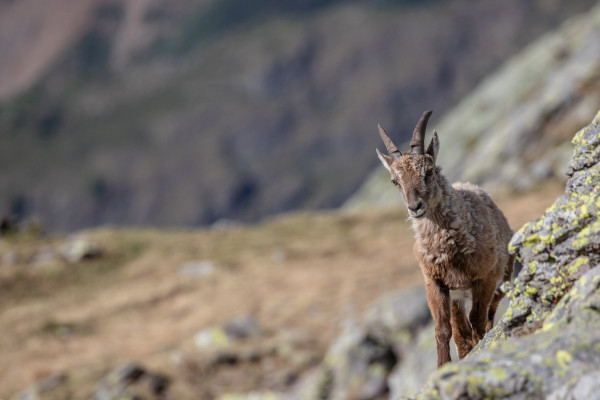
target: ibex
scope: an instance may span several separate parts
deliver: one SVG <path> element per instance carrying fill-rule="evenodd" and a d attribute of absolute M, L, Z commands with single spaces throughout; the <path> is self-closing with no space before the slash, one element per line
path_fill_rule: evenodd
<path fill-rule="evenodd" d="M 515 257 L 508 253 L 508 243 L 513 233 L 505 217 L 486 192 L 472 184 L 458 182 L 450 185 L 435 162 L 440 145 L 436 130 L 426 151 L 424 144 L 426 126 L 432 111 L 423 114 L 414 130 L 409 153 L 402 154 L 380 125 L 379 132 L 390 156 L 383 155 L 377 148 L 377 155 L 391 175 L 391 181 L 402 193 L 416 237 L 414 252 L 424 276 L 428 303 L 435 323 L 435 336 L 437 348 L 438 368 L 451 360 L 449 345 L 450 339 L 454 336 L 459 359 L 464 358 L 492 327 L 497 306 L 504 295 L 498 287 L 501 283 L 510 279 Z M 471 303 L 471 309 L 467 319 L 465 315 L 465 303 L 468 299 Z"/>

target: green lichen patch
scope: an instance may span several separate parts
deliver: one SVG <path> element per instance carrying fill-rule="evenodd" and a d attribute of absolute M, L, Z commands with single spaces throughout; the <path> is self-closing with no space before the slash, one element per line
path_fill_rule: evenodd
<path fill-rule="evenodd" d="M 508 311 L 502 320 L 503 329 L 508 336 L 532 331 L 543 322 L 556 305 L 571 289 L 576 281 L 593 265 L 600 263 L 600 135 L 599 116 L 591 124 L 578 132 L 573 140 L 575 148 L 569 171 L 571 177 L 567 183 L 565 194 L 557 199 L 553 205 L 539 218 L 524 225 L 513 237 L 509 245 L 509 251 L 522 261 L 524 266 L 517 280 L 510 286 L 506 286 L 507 296 L 511 302 Z"/>

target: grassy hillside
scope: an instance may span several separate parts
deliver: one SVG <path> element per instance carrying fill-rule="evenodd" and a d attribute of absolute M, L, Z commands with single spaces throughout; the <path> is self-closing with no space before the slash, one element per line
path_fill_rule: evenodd
<path fill-rule="evenodd" d="M 293 209 L 311 209 L 338 206 L 353 192 L 376 162 L 371 151 L 379 141 L 372 129 L 378 122 L 407 133 L 422 109 L 434 108 L 439 116 L 500 61 L 571 14 L 586 9 L 593 1 L 494 1 L 478 4 L 460 1 L 404 2 L 381 1 L 366 5 L 352 1 L 292 2 L 275 6 L 271 1 L 257 2 L 241 16 L 229 1 L 80 3 L 76 29 L 54 34 L 50 27 L 44 38 L 64 37 L 54 58 L 25 59 L 22 65 L 40 65 L 29 89 L 4 99 L 0 104 L 0 214 L 12 214 L 20 218 L 40 217 L 49 229 L 66 231 L 100 224 L 121 224 L 173 226 L 209 224 L 223 218 L 251 220 Z M 16 4 L 3 4 L 3 16 L 26 14 L 27 2 Z M 2 63 L 39 53 L 7 53 Z M 22 35 L 17 48 L 35 48 L 26 41 L 36 35 Z M 67 0 L 55 0 L 43 7 L 67 6 Z M 10 63 L 14 75 L 21 70 Z"/>
<path fill-rule="evenodd" d="M 423 279 L 412 254 L 413 236 L 402 212 L 378 212 L 369 213 L 295 214 L 275 219 L 253 227 L 233 226 L 197 231 L 175 231 L 112 229 L 85 231 L 71 237 L 41 238 L 25 234 L 0 239 L 0 324 L 5 327 L 0 343 L 3 362 L 0 366 L 0 397 L 7 398 L 53 376 L 55 385 L 37 394 L 41 400 L 90 398 L 104 375 L 114 367 L 127 362 L 134 362 L 169 378 L 168 397 L 180 399 L 212 399 L 230 393 L 258 390 L 288 391 L 321 360 L 329 343 L 339 332 L 344 322 L 358 317 L 384 292 L 421 283 Z M 514 228 L 540 213 L 562 190 L 562 185 L 551 185 L 524 196 L 498 195 L 496 199 Z M 247 339 L 221 339 L 206 348 L 206 332 L 218 332 L 235 318 L 249 315 L 257 321 L 259 332 Z M 76 239 L 97 247 L 96 257 L 68 262 L 62 256 L 72 253 Z M 205 333 L 201 342 L 198 333 Z"/>

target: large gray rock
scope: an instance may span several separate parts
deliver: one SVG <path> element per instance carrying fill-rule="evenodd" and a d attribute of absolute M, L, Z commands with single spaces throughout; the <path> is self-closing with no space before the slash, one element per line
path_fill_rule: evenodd
<path fill-rule="evenodd" d="M 126 363 L 116 367 L 105 376 L 102 380 L 98 382 L 91 400 L 156 400 L 165 398 L 170 381 L 168 377 L 160 373 L 152 372 L 137 364 L 133 363 Z"/>
<path fill-rule="evenodd" d="M 434 325 L 432 321 L 429 325 L 418 334 L 410 350 L 405 351 L 404 356 L 392 371 L 388 378 L 388 385 L 390 389 L 389 399 L 396 399 L 403 395 L 412 395 L 418 392 L 425 383 L 427 379 L 436 369 L 437 352 L 435 338 Z M 456 355 L 452 357 L 456 360 Z"/>
<path fill-rule="evenodd" d="M 505 288 L 510 291 L 511 306 L 502 321 L 503 330 L 507 334 L 514 334 L 523 330 L 530 331 L 538 327 L 560 299 L 585 272 L 600 262 L 600 113 L 591 124 L 577 133 L 573 140 L 575 150 L 567 171 L 570 177 L 566 185 L 566 191 L 541 217 L 524 225 L 514 236 L 509 245 L 510 250 L 522 260 L 524 267 L 515 282 Z"/>
<path fill-rule="evenodd" d="M 342 334 L 334 341 L 328 350 L 323 363 L 306 379 L 297 386 L 296 395 L 298 399 L 337 399 L 341 400 L 364 399 L 374 399 L 386 396 L 389 391 L 388 377 L 399 361 L 409 358 L 424 328 L 430 324 L 431 318 L 423 288 L 421 286 L 386 294 L 368 311 L 362 323 L 348 322 Z M 423 383 L 428 373 L 425 373 L 419 384 Z"/>

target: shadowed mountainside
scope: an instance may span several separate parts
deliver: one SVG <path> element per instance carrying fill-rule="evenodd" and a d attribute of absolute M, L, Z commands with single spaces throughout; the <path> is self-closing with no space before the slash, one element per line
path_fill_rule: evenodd
<path fill-rule="evenodd" d="M 50 230 L 69 230 L 100 224 L 200 225 L 226 218 L 250 220 L 292 209 L 334 207 L 345 201 L 376 163 L 372 150 L 378 140 L 372 129 L 378 122 L 407 133 L 423 109 L 434 108 L 440 116 L 499 62 L 571 14 L 588 9 L 593 0 L 563 1 L 433 1 L 425 3 L 381 1 L 363 5 L 353 1 L 293 2 L 275 7 L 271 1 L 258 2 L 242 15 L 237 1 L 83 1 L 51 0 L 40 5 L 32 1 L 0 3 L 0 93 L 4 94 L 0 107 L 0 212 L 22 218 L 39 216 Z M 69 22 L 53 11 L 68 8 Z M 23 17 L 30 23 L 17 24 Z"/>
<path fill-rule="evenodd" d="M 570 133 L 580 128 L 600 106 L 600 5 L 586 13 L 570 20 L 555 32 L 549 33 L 530 45 L 516 56 L 507 61 L 500 69 L 487 78 L 440 121 L 436 128 L 439 133 L 441 146 L 438 162 L 451 181 L 467 180 L 491 189 L 502 187 L 527 190 L 549 178 L 563 178 L 565 166 L 571 156 Z M 346 204 L 350 208 L 371 207 L 375 204 L 390 206 L 402 201 L 396 190 L 389 182 L 389 174 L 382 168 L 377 168 L 363 186 Z"/>

